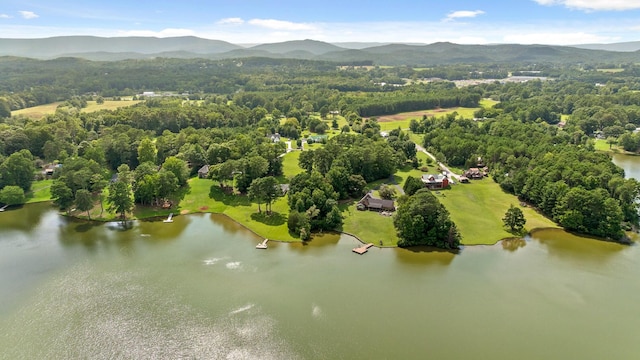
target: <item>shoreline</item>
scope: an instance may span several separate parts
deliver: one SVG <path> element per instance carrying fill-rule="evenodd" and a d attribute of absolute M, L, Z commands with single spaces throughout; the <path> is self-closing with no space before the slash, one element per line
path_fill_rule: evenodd
<path fill-rule="evenodd" d="M 631 237 L 629 233 L 625 232 L 628 240 L 624 242 L 571 232 L 561 227 L 538 227 L 530 230 L 522 237 L 517 236 L 501 238 L 492 243 L 481 243 L 467 244 L 461 243 L 460 250 L 466 247 L 479 247 L 486 246 L 491 247 L 499 245 L 504 241 L 517 240 L 521 239 L 525 241 L 527 236 L 533 237 L 536 232 L 548 230 L 560 230 L 572 235 L 587 239 L 618 244 L 626 246 L 631 246 L 637 243 Z M 210 214 L 221 215 L 239 225 L 259 238 L 281 243 L 306 243 L 301 240 L 284 240 L 262 235 L 242 222 L 223 212 L 205 211 L 195 211 L 183 210 L 178 212 L 174 216 L 181 216 L 193 214 Z M 79 216 L 65 213 L 58 210 L 58 215 L 75 220 L 102 223 L 117 221 L 123 221 L 117 218 L 112 218 L 90 219 L 84 216 Z M 374 247 L 384 249 L 404 249 L 396 245 L 394 246 L 376 244 L 375 242 L 366 242 L 356 234 L 345 231 L 337 230 L 331 230 L 336 233 L 349 236 L 362 244 L 372 243 Z M 163 214 L 157 214 L 141 217 L 134 217 L 126 219 L 125 221 L 144 221 L 157 218 L 159 221 L 173 211 L 169 210 L 162 210 Z M 52 204 L 51 200 L 42 201 L 27 203 L 23 205 L 46 203 Z M 446 249 L 438 249 L 445 251 L 451 251 Z M 322 234 L 317 232 L 311 235 Z"/>

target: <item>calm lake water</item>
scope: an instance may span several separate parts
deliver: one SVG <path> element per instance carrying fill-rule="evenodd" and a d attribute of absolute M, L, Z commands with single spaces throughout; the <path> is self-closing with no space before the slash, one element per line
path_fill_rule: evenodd
<path fill-rule="evenodd" d="M 155 221 L 136 222 L 124 227 L 119 223 L 95 224 L 71 221 L 60 216 L 46 203 L 0 213 L 0 359 L 479 359 L 637 359 L 640 353 L 640 252 L 638 246 L 625 246 L 572 236 L 557 230 L 540 231 L 525 240 L 489 246 L 465 247 L 459 254 L 374 248 L 361 257 L 350 252 L 358 244 L 352 237 L 332 235 L 314 239 L 309 245 L 270 242 L 267 250 L 254 249 L 261 239 L 220 215 L 203 214 L 175 217 L 172 224 Z M 618 162 L 637 159 L 628 169 L 640 169 L 640 158 L 614 160 Z"/>

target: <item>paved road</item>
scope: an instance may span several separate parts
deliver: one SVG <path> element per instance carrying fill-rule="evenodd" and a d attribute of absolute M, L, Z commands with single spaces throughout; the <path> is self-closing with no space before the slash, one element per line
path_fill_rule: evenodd
<path fill-rule="evenodd" d="M 442 170 L 448 174 L 448 176 L 452 177 L 457 180 L 459 180 L 460 175 L 453 172 L 444 164 L 440 162 L 437 162 L 437 160 L 433 154 L 429 153 L 426 149 L 421 146 L 416 144 L 416 149 L 426 154 L 434 160 Z"/>

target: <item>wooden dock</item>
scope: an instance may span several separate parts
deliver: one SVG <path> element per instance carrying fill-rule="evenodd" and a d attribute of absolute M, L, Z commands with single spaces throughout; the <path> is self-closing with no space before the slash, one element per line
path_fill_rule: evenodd
<path fill-rule="evenodd" d="M 263 242 L 260 243 L 256 245 L 256 248 L 259 249 L 267 249 L 267 245 L 268 239 L 264 239 Z"/>
<path fill-rule="evenodd" d="M 352 249 L 353 252 L 358 254 L 361 255 L 367 252 L 369 248 L 374 246 L 374 244 L 373 243 L 369 243 L 364 245 L 363 246 Z"/>
<path fill-rule="evenodd" d="M 173 221 L 172 216 L 173 218 L 173 213 L 170 213 L 167 219 L 163 220 L 164 223 L 172 223 Z"/>

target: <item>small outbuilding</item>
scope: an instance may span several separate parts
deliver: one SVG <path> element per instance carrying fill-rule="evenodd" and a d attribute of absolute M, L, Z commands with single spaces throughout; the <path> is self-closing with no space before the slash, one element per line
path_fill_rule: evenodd
<path fill-rule="evenodd" d="M 209 165 L 203 165 L 198 171 L 198 177 L 202 179 L 207 178 L 208 178 L 209 171 L 210 167 Z"/>

